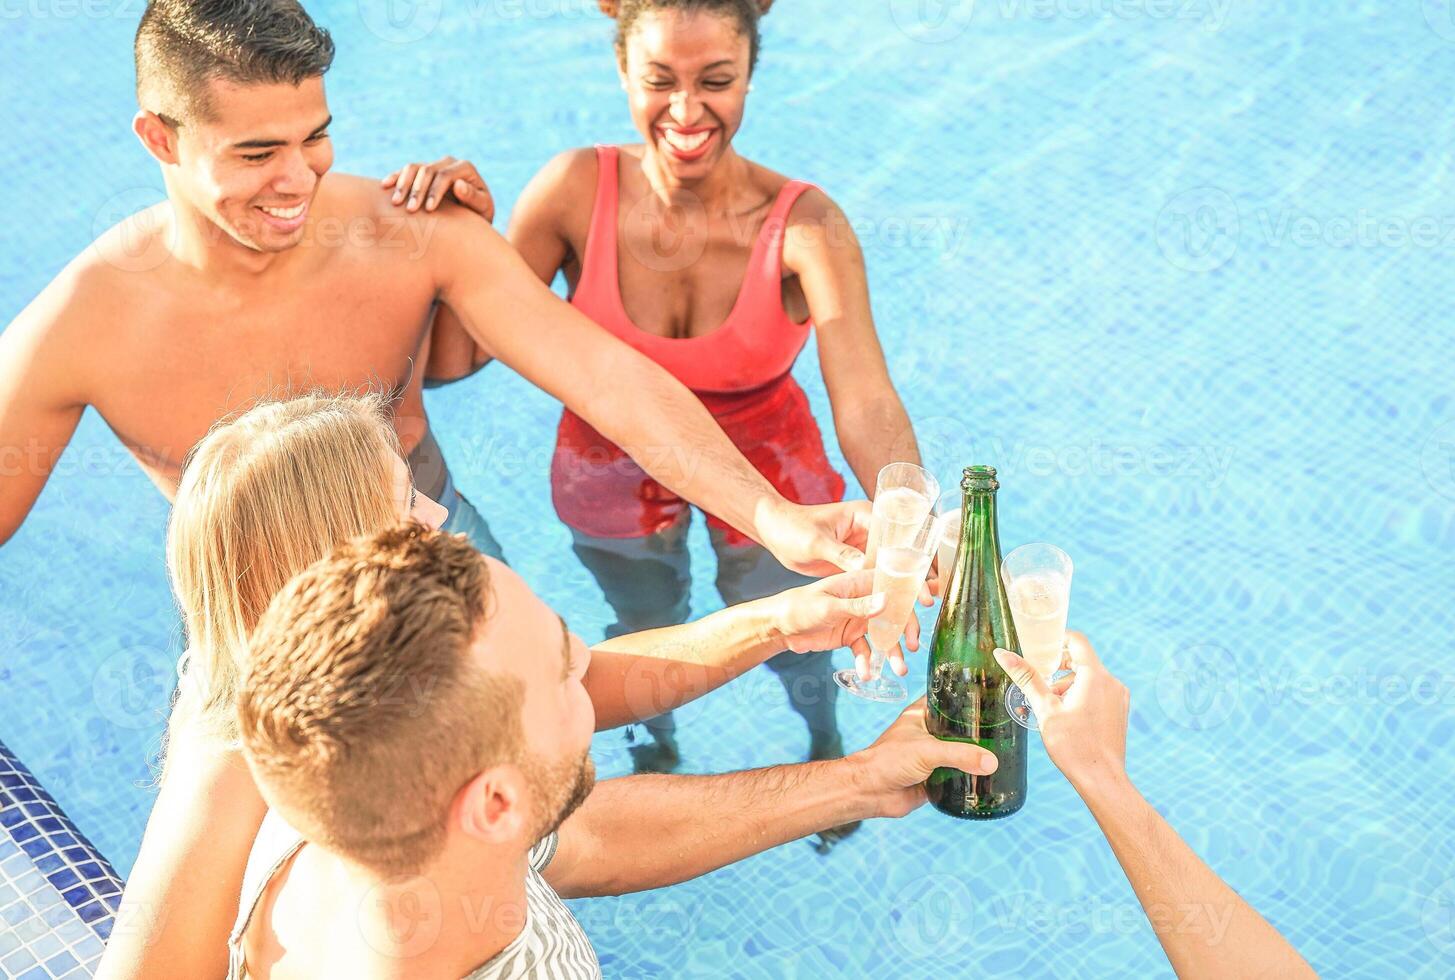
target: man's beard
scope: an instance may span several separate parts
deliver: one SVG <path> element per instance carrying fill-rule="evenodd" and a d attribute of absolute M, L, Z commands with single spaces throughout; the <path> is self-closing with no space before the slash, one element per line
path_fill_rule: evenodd
<path fill-rule="evenodd" d="M 588 749 L 579 758 L 563 760 L 554 764 L 545 764 L 537 758 L 529 768 L 534 798 L 539 801 L 543 819 L 541 828 L 531 836 L 533 841 L 539 841 L 555 831 L 588 797 L 595 784 L 595 768 Z"/>

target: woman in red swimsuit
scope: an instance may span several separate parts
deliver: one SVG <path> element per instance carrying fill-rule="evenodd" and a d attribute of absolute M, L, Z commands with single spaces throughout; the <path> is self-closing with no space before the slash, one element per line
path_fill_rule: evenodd
<path fill-rule="evenodd" d="M 890 380 L 873 324 L 861 250 L 842 211 L 819 189 L 748 161 L 733 150 L 759 46 L 758 19 L 770 3 L 751 0 L 626 0 L 601 6 L 616 18 L 619 73 L 643 144 L 579 149 L 557 156 L 531 181 L 514 208 L 508 237 L 544 282 L 564 272 L 573 304 L 596 322 L 664 366 L 702 399 L 747 458 L 788 498 L 805 504 L 842 500 L 845 483 L 826 458 L 818 426 L 790 369 L 813 329 L 842 452 L 862 487 L 871 494 L 879 468 L 893 460 L 919 461 L 911 424 Z M 690 574 L 685 541 L 691 510 L 579 418 L 567 411 L 561 419 L 552 469 L 553 500 L 560 517 L 574 531 L 574 550 L 595 576 L 618 617 L 610 635 L 686 621 Z M 720 595 L 729 605 L 774 593 L 803 582 L 739 532 L 708 514 Z M 842 755 L 827 652 L 777 657 L 771 664 L 811 731 L 811 759 Z M 670 717 L 647 724 L 656 743 L 633 748 L 638 770 L 671 770 L 679 760 Z"/>

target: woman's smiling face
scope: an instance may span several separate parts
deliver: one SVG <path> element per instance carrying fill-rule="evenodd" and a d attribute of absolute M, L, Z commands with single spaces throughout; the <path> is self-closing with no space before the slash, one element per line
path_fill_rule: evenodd
<path fill-rule="evenodd" d="M 726 151 L 742 120 L 750 75 L 750 41 L 733 18 L 702 11 L 690 13 L 666 9 L 644 14 L 634 22 L 625 43 L 625 62 L 620 71 L 628 94 L 633 121 L 668 173 L 684 182 L 708 175 Z"/>

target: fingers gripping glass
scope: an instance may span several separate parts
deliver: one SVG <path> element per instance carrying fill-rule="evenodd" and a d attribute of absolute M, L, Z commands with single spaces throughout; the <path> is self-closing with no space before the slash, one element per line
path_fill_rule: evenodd
<path fill-rule="evenodd" d="M 1034 543 L 1015 549 L 1002 560 L 1001 571 L 1020 647 L 1020 655 L 1050 686 L 1071 673 L 1060 669 L 1066 654 L 1066 626 L 1073 569 L 1072 561 L 1064 551 L 1050 544 Z M 1005 703 L 1013 721 L 1030 730 L 1039 730 L 1039 723 L 1021 688 L 1011 684 L 1006 690 Z"/>
<path fill-rule="evenodd" d="M 898 702 L 907 699 L 907 690 L 898 679 L 883 670 L 888 652 L 896 648 L 914 609 L 921 588 L 924 583 L 936 550 L 938 522 L 929 511 L 927 498 L 924 513 L 909 539 L 887 535 L 879 541 L 874 568 L 874 592 L 885 594 L 884 608 L 868 622 L 867 638 L 871 651 L 867 680 L 861 680 L 854 668 L 835 672 L 834 678 L 840 687 L 859 697 L 882 702 Z"/>

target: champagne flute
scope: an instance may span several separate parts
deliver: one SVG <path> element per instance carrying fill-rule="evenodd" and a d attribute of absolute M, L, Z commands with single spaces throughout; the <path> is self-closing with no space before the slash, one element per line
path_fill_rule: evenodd
<path fill-rule="evenodd" d="M 1018 547 L 1002 561 L 1001 571 L 1023 659 L 1050 684 L 1068 673 L 1059 669 L 1066 652 L 1065 638 L 1073 565 L 1069 556 L 1059 548 L 1043 542 Z M 1005 703 L 1013 721 L 1029 730 L 1039 730 L 1039 723 L 1021 688 L 1013 684 L 1006 689 Z"/>
<path fill-rule="evenodd" d="M 885 702 L 897 702 L 907 699 L 907 690 L 895 676 L 885 673 L 884 667 L 888 652 L 897 646 L 914 608 L 936 551 L 938 521 L 927 510 L 909 543 L 880 544 L 874 569 L 874 592 L 885 594 L 885 607 L 868 621 L 867 638 L 871 651 L 868 680 L 860 680 L 855 669 L 839 670 L 834 675 L 835 683 L 850 693 L 869 700 Z"/>
<path fill-rule="evenodd" d="M 933 508 L 940 489 L 936 478 L 921 466 L 905 462 L 895 462 L 882 467 L 877 477 L 866 556 L 865 567 L 875 567 L 879 546 L 900 547 L 909 544 L 922 523 Z"/>

